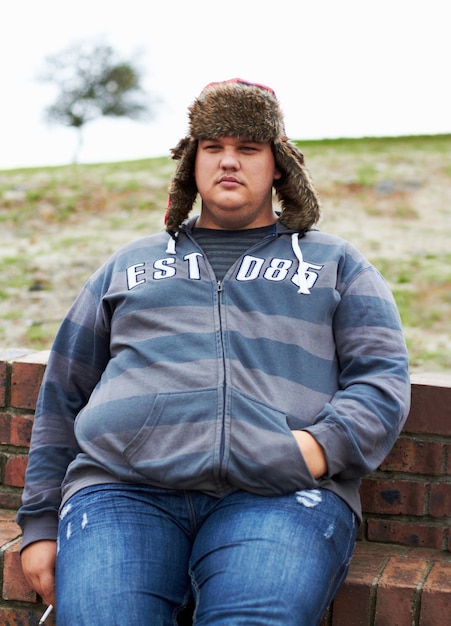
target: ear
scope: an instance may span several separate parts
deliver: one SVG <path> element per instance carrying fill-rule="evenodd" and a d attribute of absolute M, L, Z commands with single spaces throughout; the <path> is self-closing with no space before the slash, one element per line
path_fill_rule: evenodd
<path fill-rule="evenodd" d="M 276 168 L 275 167 L 274 173 L 273 180 L 280 180 L 282 176 L 282 173 Z"/>

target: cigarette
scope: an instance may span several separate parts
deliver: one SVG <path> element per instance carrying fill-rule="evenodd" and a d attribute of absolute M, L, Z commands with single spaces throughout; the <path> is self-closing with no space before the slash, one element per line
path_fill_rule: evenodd
<path fill-rule="evenodd" d="M 50 604 L 45 611 L 40 620 L 38 624 L 38 626 L 43 625 L 46 620 L 50 614 L 53 609 L 53 605 Z"/>

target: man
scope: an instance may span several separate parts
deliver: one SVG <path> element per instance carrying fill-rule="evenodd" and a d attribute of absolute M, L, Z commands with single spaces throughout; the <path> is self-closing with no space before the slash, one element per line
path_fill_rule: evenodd
<path fill-rule="evenodd" d="M 55 561 L 57 626 L 72 624 L 170 625 L 194 597 L 194 624 L 308 626 L 318 624 L 346 575 L 361 515 L 358 489 L 361 477 L 375 469 L 388 454 L 407 416 L 410 396 L 407 355 L 397 310 L 387 285 L 368 261 L 350 243 L 312 228 L 319 218 L 319 202 L 299 150 L 287 140 L 281 110 L 272 89 L 238 79 L 208 85 L 190 108 L 190 132 L 172 152 L 179 162 L 171 184 L 165 231 L 124 246 L 92 276 L 67 315 L 55 341 L 38 401 L 23 503 L 17 519 L 24 530 L 22 561 L 26 577 L 45 601 L 52 604 Z M 189 217 L 198 193 L 201 198 L 200 215 Z M 273 208 L 273 187 L 280 202 L 280 213 Z"/>

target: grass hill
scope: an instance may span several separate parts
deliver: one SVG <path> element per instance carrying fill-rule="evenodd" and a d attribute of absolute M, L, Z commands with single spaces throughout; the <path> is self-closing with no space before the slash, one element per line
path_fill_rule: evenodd
<path fill-rule="evenodd" d="M 413 371 L 449 371 L 451 364 L 451 135 L 384 138 L 345 139 L 298 142 L 322 200 L 323 216 L 319 228 L 350 240 L 381 270 L 392 288 L 402 316 Z M 174 164 L 168 157 L 127 162 L 8 170 L 0 171 L 0 349 L 24 347 L 38 349 L 48 348 L 67 309 L 89 275 L 120 245 L 148 233 L 161 230 L 167 195 L 167 188 Z"/>

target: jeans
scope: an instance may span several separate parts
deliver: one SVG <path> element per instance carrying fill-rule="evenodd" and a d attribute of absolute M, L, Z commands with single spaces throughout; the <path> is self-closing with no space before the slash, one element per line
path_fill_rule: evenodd
<path fill-rule="evenodd" d="M 281 496 L 267 497 L 239 491 L 221 499 L 197 492 L 169 490 L 139 485 L 101 485 L 81 490 L 69 499 L 60 513 L 56 575 L 56 617 L 58 626 L 175 626 L 179 613 L 193 596 L 195 604 L 193 623 L 197 626 L 209 624 L 233 626 L 313 626 L 318 624 L 346 575 L 357 532 L 356 518 L 349 508 L 338 496 L 327 490 L 307 490 Z"/>

